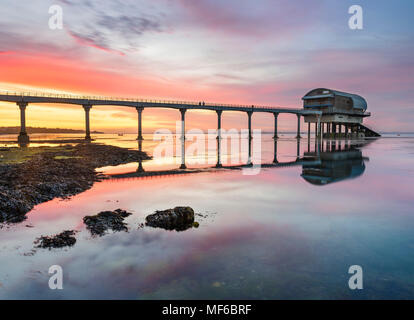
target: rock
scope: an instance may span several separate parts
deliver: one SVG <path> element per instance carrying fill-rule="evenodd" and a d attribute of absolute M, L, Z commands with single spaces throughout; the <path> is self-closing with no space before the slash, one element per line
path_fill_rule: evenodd
<path fill-rule="evenodd" d="M 190 207 L 176 207 L 173 209 L 169 209 L 161 211 L 157 211 L 153 214 L 146 216 L 146 225 L 148 226 L 170 230 L 183 231 L 192 227 L 194 222 L 194 210 Z"/>
<path fill-rule="evenodd" d="M 60 248 L 68 246 L 72 246 L 76 243 L 76 239 L 74 236 L 76 232 L 77 231 L 70 230 L 66 230 L 59 234 L 52 236 L 41 236 L 40 238 L 36 239 L 34 243 L 35 243 L 37 248 Z"/>
<path fill-rule="evenodd" d="M 91 234 L 101 236 L 105 234 L 107 230 L 120 231 L 128 231 L 127 225 L 123 222 L 125 218 L 132 214 L 122 209 L 117 209 L 113 211 L 105 211 L 101 212 L 96 215 L 92 216 L 84 216 L 83 220 Z"/>

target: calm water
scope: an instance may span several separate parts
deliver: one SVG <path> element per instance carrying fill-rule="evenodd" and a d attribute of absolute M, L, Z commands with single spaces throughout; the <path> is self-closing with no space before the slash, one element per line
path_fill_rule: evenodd
<path fill-rule="evenodd" d="M 277 143 L 277 161 L 290 165 L 236 170 L 209 170 L 197 173 L 148 177 L 115 178 L 97 183 L 91 189 L 68 200 L 53 200 L 36 206 L 25 222 L 0 229 L 0 298 L 42 299 L 46 298 L 161 299 L 366 299 L 414 299 L 414 137 L 387 137 L 364 144 L 349 145 L 342 141 L 315 149 L 315 142 L 302 139 L 299 148 L 295 139 L 285 134 Z M 183 205 L 190 206 L 204 217 L 196 216 L 201 227 L 179 232 L 137 227 L 147 215 L 159 210 Z M 134 213 L 127 220 L 129 232 L 111 232 L 102 237 L 92 237 L 82 222 L 83 217 L 105 210 L 122 208 Z M 32 251 L 34 239 L 42 235 L 52 235 L 68 229 L 78 229 L 77 243 L 72 248 Z M 214 166 L 217 156 L 214 144 L 204 155 L 186 155 L 189 168 Z M 274 144 L 270 134 L 262 137 L 260 150 L 253 150 L 253 162 L 257 163 L 259 153 L 263 163 L 272 163 L 274 156 Z M 152 160 L 141 164 L 147 172 L 178 168 L 182 160 L 179 155 L 160 161 Z M 364 270 L 364 290 L 353 291 L 348 288 L 348 267 L 359 264 Z M 97 141 L 132 148 L 138 148 L 134 135 L 101 135 Z M 64 274 L 64 290 L 49 290 L 49 267 L 56 264 L 62 266 Z M 138 163 L 101 169 L 111 175 L 136 172 Z M 247 148 L 239 152 L 222 152 L 223 163 L 235 154 L 239 156 L 239 163 L 245 163 Z M 141 147 L 152 154 L 156 144 L 149 134 Z M 212 164 L 202 165 L 199 160 L 207 160 Z"/>

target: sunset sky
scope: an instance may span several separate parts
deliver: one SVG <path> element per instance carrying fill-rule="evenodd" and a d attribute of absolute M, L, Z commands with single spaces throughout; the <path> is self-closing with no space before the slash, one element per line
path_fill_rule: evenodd
<path fill-rule="evenodd" d="M 60 0 L 3 0 L 1 4 L 0 27 L 0 91 L 61 92 L 79 94 L 250 104 L 260 104 L 294 108 L 302 107 L 301 97 L 312 88 L 326 87 L 359 94 L 366 98 L 372 117 L 366 122 L 378 131 L 414 131 L 414 23 L 413 18 L 414 2 L 409 0 L 383 1 L 379 0 L 341 1 L 319 0 L 139 0 L 112 1 Z M 84 112 L 80 106 L 44 105 L 29 105 L 27 112 L 27 126 L 84 129 Z M 136 110 L 120 107 L 94 107 L 91 112 L 91 130 L 135 132 L 137 125 Z M 144 110 L 144 133 L 160 128 L 174 128 L 180 112 L 171 110 Z M 191 111 L 188 115 L 187 128 L 216 128 L 216 113 Z M 19 122 L 18 106 L 8 103 L 0 103 L 0 126 L 17 126 Z M 364 11 L 364 30 L 350 30 L 348 26 L 348 8 L 355 3 L 361 5 Z M 48 25 L 49 7 L 58 3 L 63 9 L 63 30 L 51 30 Z M 224 112 L 223 128 L 239 128 L 246 126 L 247 118 L 244 113 Z M 272 130 L 273 116 L 260 114 L 253 117 L 254 128 Z M 296 123 L 296 116 L 281 116 L 280 130 L 294 130 Z"/>

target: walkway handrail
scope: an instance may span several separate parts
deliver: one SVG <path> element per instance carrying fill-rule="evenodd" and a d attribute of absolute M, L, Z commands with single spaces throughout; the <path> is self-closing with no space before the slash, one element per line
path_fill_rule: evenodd
<path fill-rule="evenodd" d="M 31 97 L 29 96 L 37 97 L 52 98 L 73 99 L 88 100 L 113 101 L 121 101 L 143 103 L 169 104 L 176 105 L 200 106 L 207 107 L 219 107 L 242 108 L 263 109 L 285 109 L 282 107 L 259 105 L 229 104 L 223 103 L 207 103 L 203 101 L 196 102 L 194 101 L 161 100 L 155 99 L 146 99 L 138 98 L 140 99 L 117 97 L 98 96 L 78 95 L 69 94 L 34 92 L 17 92 L 1 91 L 0 89 L 0 95 L 4 95 L 18 97 L 18 96 L 25 97 Z"/>

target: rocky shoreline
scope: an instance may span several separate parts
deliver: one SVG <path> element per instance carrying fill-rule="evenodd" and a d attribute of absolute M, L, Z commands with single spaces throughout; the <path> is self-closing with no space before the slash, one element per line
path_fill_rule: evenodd
<path fill-rule="evenodd" d="M 145 152 L 101 144 L 89 143 L 81 143 L 73 146 L 69 145 L 57 147 L 44 147 L 38 152 L 32 152 L 30 157 L 23 162 L 5 163 L 0 161 L 0 223 L 16 223 L 24 221 L 28 212 L 37 204 L 57 198 L 66 198 L 81 193 L 92 187 L 94 182 L 102 180 L 105 176 L 96 172 L 96 168 L 116 165 L 150 159 Z M 12 151 L 8 150 L 2 150 L 3 154 Z"/>

